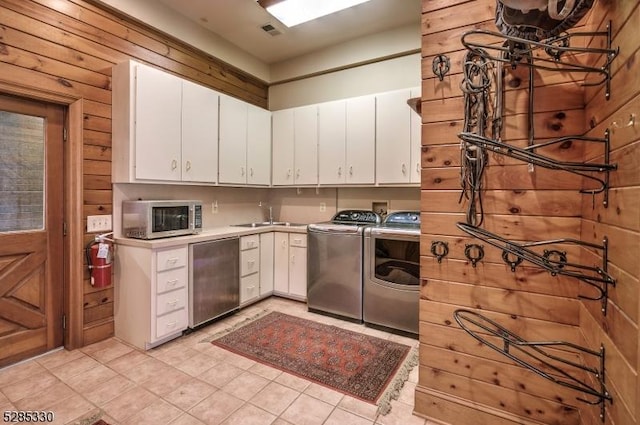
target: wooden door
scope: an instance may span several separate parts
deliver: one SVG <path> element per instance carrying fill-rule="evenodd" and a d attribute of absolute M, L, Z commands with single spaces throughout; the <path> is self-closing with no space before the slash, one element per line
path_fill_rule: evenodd
<path fill-rule="evenodd" d="M 0 367 L 49 350 L 63 344 L 63 154 L 63 131 L 64 109 L 60 106 L 28 101 L 16 98 L 0 96 L 0 200 L 0 306 Z"/>

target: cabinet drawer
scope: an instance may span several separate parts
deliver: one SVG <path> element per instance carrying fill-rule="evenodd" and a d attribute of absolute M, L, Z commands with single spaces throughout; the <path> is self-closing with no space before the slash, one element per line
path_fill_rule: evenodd
<path fill-rule="evenodd" d="M 157 340 L 163 337 L 186 329 L 187 325 L 187 309 L 181 309 L 157 318 L 155 323 L 156 327 L 155 331 Z"/>
<path fill-rule="evenodd" d="M 157 273 L 156 284 L 156 292 L 159 294 L 176 289 L 183 288 L 187 285 L 188 277 L 186 268 L 178 268 Z"/>
<path fill-rule="evenodd" d="M 162 271 L 186 266 L 188 258 L 188 251 L 187 247 L 180 247 L 182 248 L 170 249 L 157 252 L 157 271 Z"/>
<path fill-rule="evenodd" d="M 305 234 L 291 233 L 289 235 L 289 246 L 306 247 L 307 245 L 307 235 Z"/>
<path fill-rule="evenodd" d="M 255 273 L 259 271 L 259 249 L 251 249 L 253 250 L 242 251 L 240 261 L 241 272 L 241 276 L 244 276 Z"/>
<path fill-rule="evenodd" d="M 186 305 L 187 299 L 187 291 L 183 289 L 179 289 L 179 290 L 168 292 L 157 296 L 156 301 L 156 315 L 158 316 L 180 309 L 184 309 Z"/>
<path fill-rule="evenodd" d="M 241 280 L 240 287 L 241 292 L 240 295 L 240 303 L 242 304 L 246 302 L 254 299 L 259 296 L 259 274 L 256 273 L 242 278 Z"/>
<path fill-rule="evenodd" d="M 240 249 L 242 250 L 246 250 L 255 248 L 259 248 L 259 234 L 255 234 L 255 235 L 244 236 L 240 238 Z"/>

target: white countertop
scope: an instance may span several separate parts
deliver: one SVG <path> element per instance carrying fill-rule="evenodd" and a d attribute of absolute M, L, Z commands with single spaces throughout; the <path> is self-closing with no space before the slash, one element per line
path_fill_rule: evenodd
<path fill-rule="evenodd" d="M 117 245 L 122 245 L 154 249 L 170 248 L 176 246 L 207 241 L 232 237 L 250 235 L 276 231 L 290 233 L 306 233 L 307 229 L 306 225 L 270 225 L 266 226 L 254 227 L 230 226 L 226 226 L 205 229 L 200 233 L 193 235 L 182 236 L 163 238 L 151 240 L 145 240 L 121 237 L 114 240 Z"/>

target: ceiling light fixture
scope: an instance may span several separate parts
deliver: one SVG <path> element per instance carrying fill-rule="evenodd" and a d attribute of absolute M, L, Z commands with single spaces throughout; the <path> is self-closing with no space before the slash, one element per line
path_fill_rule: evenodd
<path fill-rule="evenodd" d="M 290 0 L 272 1 L 258 0 L 259 4 L 263 5 L 268 12 L 288 27 L 292 27 L 296 25 L 316 19 L 354 6 L 370 0 Z"/>

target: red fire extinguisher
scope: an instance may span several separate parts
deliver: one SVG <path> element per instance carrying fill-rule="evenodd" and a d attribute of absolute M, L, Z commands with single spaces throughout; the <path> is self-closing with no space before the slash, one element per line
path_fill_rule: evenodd
<path fill-rule="evenodd" d="M 113 259 L 113 249 L 112 240 L 107 237 L 110 233 L 95 236 L 95 240 L 89 243 L 86 248 L 86 254 L 87 262 L 90 273 L 90 282 L 92 286 L 101 288 L 106 287 L 111 285 L 111 278 Z"/>

